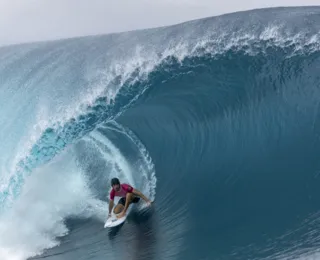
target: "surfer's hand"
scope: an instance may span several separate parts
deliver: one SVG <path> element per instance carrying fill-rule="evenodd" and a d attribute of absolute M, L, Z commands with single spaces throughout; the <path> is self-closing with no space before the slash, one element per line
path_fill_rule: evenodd
<path fill-rule="evenodd" d="M 152 202 L 149 200 L 146 202 L 147 206 L 151 206 Z"/>

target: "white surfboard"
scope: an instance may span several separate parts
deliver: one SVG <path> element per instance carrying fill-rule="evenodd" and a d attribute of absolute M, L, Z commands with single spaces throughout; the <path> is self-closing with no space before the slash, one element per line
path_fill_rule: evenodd
<path fill-rule="evenodd" d="M 109 217 L 105 223 L 104 228 L 109 227 L 114 227 L 119 225 L 123 223 L 126 219 L 127 215 L 125 215 L 125 216 L 121 218 L 116 218 L 118 217 L 114 216 Z"/>
<path fill-rule="evenodd" d="M 126 213 L 124 217 L 120 218 L 117 218 L 117 215 L 113 213 L 113 209 L 112 212 L 112 213 L 110 217 L 108 218 L 107 219 L 105 223 L 104 228 L 109 227 L 114 227 L 119 225 L 123 223 L 124 223 L 127 218 L 127 217 L 131 210 L 132 205 L 129 205 L 129 208 L 128 208 Z"/>

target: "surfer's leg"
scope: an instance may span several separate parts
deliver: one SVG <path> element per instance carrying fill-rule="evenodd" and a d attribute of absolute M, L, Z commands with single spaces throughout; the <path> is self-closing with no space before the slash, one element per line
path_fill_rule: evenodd
<path fill-rule="evenodd" d="M 124 209 L 122 209 L 126 211 L 131 203 L 134 201 L 132 200 L 136 197 L 131 193 L 127 193 L 126 195 Z"/>
<path fill-rule="evenodd" d="M 115 208 L 114 211 L 115 214 L 119 214 L 122 210 L 123 211 L 126 199 L 127 198 L 121 198 Z"/>
<path fill-rule="evenodd" d="M 115 215 L 116 214 L 119 214 L 124 208 L 125 207 L 121 204 L 117 204 L 117 205 L 114 210 Z"/>
<path fill-rule="evenodd" d="M 127 193 L 126 197 L 124 199 L 124 197 L 120 199 L 114 210 L 114 213 L 117 214 L 118 214 L 123 211 L 125 207 L 126 201 L 128 201 L 128 207 L 131 203 L 135 203 L 139 202 L 140 198 L 135 196 L 131 193 Z"/>
<path fill-rule="evenodd" d="M 140 200 L 140 198 L 136 196 L 132 193 L 127 193 L 126 198 L 127 201 L 129 201 L 128 206 L 132 203 L 138 203 Z"/>

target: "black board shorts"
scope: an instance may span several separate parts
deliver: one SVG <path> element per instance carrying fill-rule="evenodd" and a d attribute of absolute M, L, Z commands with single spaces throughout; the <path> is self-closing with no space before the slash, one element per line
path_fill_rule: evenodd
<path fill-rule="evenodd" d="M 118 204 L 123 204 L 121 205 L 125 206 L 126 198 L 127 197 L 123 197 L 119 200 Z M 133 203 L 137 203 L 141 200 L 140 199 L 139 197 L 135 197 L 132 202 Z"/>

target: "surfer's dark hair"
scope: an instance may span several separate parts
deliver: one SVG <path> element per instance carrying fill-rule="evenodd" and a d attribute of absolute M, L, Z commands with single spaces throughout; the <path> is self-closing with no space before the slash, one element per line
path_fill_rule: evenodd
<path fill-rule="evenodd" d="M 111 182 L 111 186 L 119 184 L 120 186 L 120 182 L 118 178 L 112 178 Z"/>

